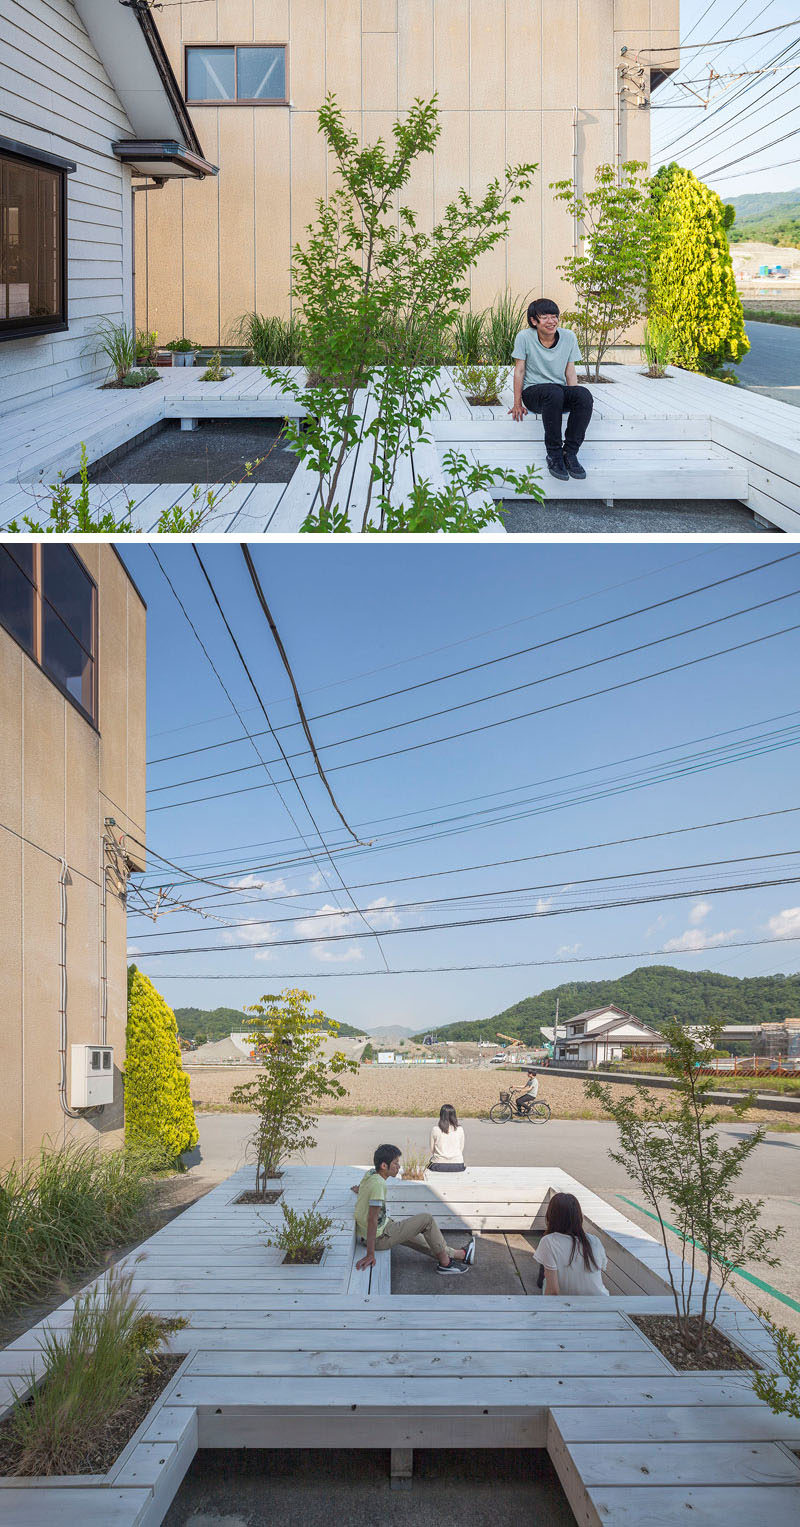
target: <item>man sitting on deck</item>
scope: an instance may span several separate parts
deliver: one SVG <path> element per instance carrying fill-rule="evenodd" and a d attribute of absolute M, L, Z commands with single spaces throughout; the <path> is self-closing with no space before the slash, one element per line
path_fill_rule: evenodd
<path fill-rule="evenodd" d="M 554 301 L 539 297 L 527 309 L 528 328 L 518 333 L 513 350 L 514 370 L 514 403 L 509 411 L 516 422 L 521 422 L 528 410 L 541 413 L 544 429 L 547 466 L 551 475 L 561 481 L 586 478 L 586 473 L 577 456 L 592 415 L 593 399 L 589 388 L 578 386 L 575 362 L 582 359 L 576 337 L 570 329 L 558 329 L 559 308 Z M 562 416 L 566 412 L 568 416 L 566 431 L 562 445 Z"/>
<path fill-rule="evenodd" d="M 437 1273 L 444 1275 L 455 1275 L 465 1273 L 475 1258 L 475 1243 L 473 1237 L 465 1249 L 449 1249 L 432 1216 L 427 1212 L 396 1222 L 388 1219 L 386 1213 L 386 1184 L 389 1177 L 398 1177 L 402 1152 L 394 1145 L 380 1145 L 374 1153 L 374 1170 L 365 1175 L 358 1187 L 355 1214 L 357 1234 L 366 1247 L 366 1253 L 356 1264 L 358 1271 L 374 1266 L 377 1252 L 390 1251 L 393 1246 L 404 1245 L 434 1258 L 438 1262 Z"/>

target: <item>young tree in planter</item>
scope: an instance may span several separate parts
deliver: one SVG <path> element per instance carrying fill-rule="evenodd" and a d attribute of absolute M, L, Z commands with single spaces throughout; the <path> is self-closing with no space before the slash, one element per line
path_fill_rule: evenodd
<path fill-rule="evenodd" d="M 345 1072 L 357 1071 L 357 1064 L 338 1051 L 326 1058 L 324 1041 L 339 1029 L 321 1010 L 310 1010 L 312 993 L 292 987 L 277 995 L 269 994 L 247 1010 L 254 1015 L 249 1036 L 258 1058 L 260 1072 L 255 1080 L 239 1085 L 231 1092 L 231 1100 L 255 1109 L 259 1118 L 252 1140 L 256 1154 L 256 1193 L 264 1195 L 268 1178 L 275 1176 L 282 1161 L 292 1152 L 308 1148 L 314 1143 L 315 1111 L 323 1097 L 342 1097 L 346 1090 L 338 1079 Z"/>
<path fill-rule="evenodd" d="M 765 1200 L 737 1197 L 734 1187 L 747 1160 L 766 1135 L 762 1125 L 727 1148 L 722 1147 L 708 1095 L 717 1080 L 700 1072 L 710 1059 L 722 1025 L 711 1024 L 695 1040 L 673 1019 L 662 1029 L 670 1047 L 665 1058 L 666 1071 L 674 1080 L 675 1088 L 658 1099 L 640 1083 L 635 1085 L 632 1095 L 621 1097 L 609 1085 L 593 1080 L 584 1083 L 587 1096 L 600 1103 L 619 1128 L 619 1149 L 608 1152 L 638 1186 L 658 1219 L 680 1334 L 687 1350 L 701 1351 L 716 1317 L 721 1294 L 737 1269 L 754 1259 L 771 1268 L 780 1260 L 768 1251 L 784 1230 L 762 1228 L 758 1222 Z M 683 1259 L 676 1273 L 667 1240 L 667 1221 L 672 1221 Z M 748 1109 L 750 1098 L 746 1093 L 732 1108 L 738 1118 Z"/>
<path fill-rule="evenodd" d="M 571 214 L 583 231 L 583 252 L 570 255 L 558 267 L 576 290 L 576 307 L 562 316 L 565 325 L 574 328 L 584 359 L 586 379 L 599 380 L 603 356 L 645 312 L 650 248 L 654 229 L 644 163 L 631 160 L 622 165 L 622 183 L 618 185 L 615 166 L 601 163 L 596 170 L 594 188 L 581 195 L 571 179 L 550 183 L 556 200 L 566 203 Z M 594 351 L 594 373 L 589 371 L 589 355 Z"/>
<path fill-rule="evenodd" d="M 395 122 L 392 150 L 382 141 L 361 148 L 357 132 L 349 132 L 335 97 L 329 96 L 317 115 L 338 177 L 328 201 L 319 200 L 316 225 L 309 226 L 306 246 L 294 248 L 293 293 L 302 314 L 302 347 L 309 385 L 265 366 L 265 372 L 284 394 L 304 403 L 305 420 L 288 422 L 284 432 L 293 451 L 318 478 L 318 505 L 302 529 L 329 532 L 350 530 L 348 455 L 359 440 L 369 459 L 369 475 L 357 497 L 358 531 L 374 526 L 389 531 L 479 530 L 496 514 L 486 489 L 500 481 L 538 498 L 534 476 L 473 467 L 463 455 L 451 468 L 451 485 L 442 489 L 424 481 L 396 491 L 398 475 L 418 444 L 427 441 L 426 426 L 445 405 L 437 374 L 447 355 L 449 333 L 469 298 L 469 274 L 480 257 L 505 237 L 513 206 L 531 184 L 536 165 L 508 166 L 479 199 L 462 190 L 429 234 L 421 230 L 416 212 L 400 203 L 418 158 L 431 154 L 440 132 L 436 100 L 417 100 L 404 121 Z M 356 392 L 368 402 L 356 409 Z"/>

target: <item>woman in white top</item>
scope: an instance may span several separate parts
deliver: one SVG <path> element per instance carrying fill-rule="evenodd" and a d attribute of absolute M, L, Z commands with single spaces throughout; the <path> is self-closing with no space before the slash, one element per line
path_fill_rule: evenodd
<path fill-rule="evenodd" d="M 555 1193 L 548 1203 L 546 1214 L 546 1233 L 540 1241 L 535 1254 L 536 1258 L 545 1272 L 545 1295 L 580 1295 L 584 1294 L 609 1296 L 602 1280 L 602 1272 L 607 1264 L 606 1253 L 599 1238 L 584 1231 L 582 1210 L 576 1197 L 570 1193 Z"/>
<path fill-rule="evenodd" d="M 450 1105 L 442 1105 L 438 1122 L 433 1126 L 430 1139 L 431 1158 L 428 1170 L 443 1172 L 460 1172 L 465 1170 L 463 1154 L 465 1136 L 463 1128 L 459 1125 L 455 1109 Z"/>

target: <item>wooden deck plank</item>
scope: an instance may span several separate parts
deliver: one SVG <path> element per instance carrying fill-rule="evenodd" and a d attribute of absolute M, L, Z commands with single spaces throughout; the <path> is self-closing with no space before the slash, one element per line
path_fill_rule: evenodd
<path fill-rule="evenodd" d="M 662 1485 L 692 1485 L 708 1487 L 755 1484 L 772 1485 L 793 1484 L 798 1487 L 797 1507 L 800 1512 L 800 1461 L 774 1442 L 752 1441 L 719 1442 L 715 1441 L 664 1442 L 653 1440 L 620 1444 L 605 1439 L 602 1443 L 573 1443 L 569 1448 L 586 1487 L 632 1485 L 652 1487 Z"/>
<path fill-rule="evenodd" d="M 0 1488 L 0 1517 L 4 1527 L 54 1527 L 54 1523 L 80 1524 L 84 1527 L 143 1527 L 152 1498 L 151 1490 L 138 1488 L 102 1488 L 40 1485 L 34 1490 L 11 1486 Z"/>
<path fill-rule="evenodd" d="M 797 1527 L 800 1498 L 797 1487 L 739 1487 L 658 1487 L 648 1488 L 600 1487 L 591 1492 L 591 1503 L 597 1515 L 582 1520 L 598 1524 L 611 1524 L 615 1527 L 666 1527 L 666 1524 L 691 1521 L 693 1527 L 752 1527 L 756 1523 L 767 1520 L 770 1527 Z"/>
<path fill-rule="evenodd" d="M 649 1407 L 645 1410 L 623 1404 L 595 1407 L 556 1408 L 551 1415 L 566 1443 L 663 1443 L 685 1441 L 736 1441 L 741 1443 L 782 1440 L 800 1444 L 800 1421 L 788 1415 L 775 1416 L 765 1405 L 755 1403 L 730 1407 L 696 1406 Z"/>

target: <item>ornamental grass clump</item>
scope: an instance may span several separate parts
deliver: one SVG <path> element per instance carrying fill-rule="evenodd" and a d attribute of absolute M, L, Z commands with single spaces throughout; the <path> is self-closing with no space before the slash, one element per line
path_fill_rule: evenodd
<path fill-rule="evenodd" d="M 725 1149 L 716 1128 L 720 1115 L 712 1111 L 708 1094 L 717 1084 L 713 1076 L 702 1075 L 700 1069 L 708 1064 L 721 1031 L 721 1024 L 710 1024 L 695 1038 L 675 1020 L 664 1025 L 663 1033 L 669 1045 L 664 1064 L 674 1084 L 667 1097 L 656 1097 L 638 1082 L 627 1097 L 618 1096 L 609 1084 L 593 1080 L 584 1083 L 586 1095 L 600 1104 L 619 1129 L 619 1149 L 609 1151 L 610 1158 L 622 1165 L 656 1215 L 666 1256 L 668 1277 L 682 1343 L 688 1352 L 701 1353 L 716 1319 L 721 1296 L 736 1271 L 748 1263 L 774 1268 L 780 1261 L 770 1250 L 783 1233 L 782 1226 L 767 1230 L 759 1223 L 765 1200 L 736 1195 L 735 1186 L 748 1159 L 765 1138 L 766 1126 L 760 1125 Z M 750 1093 L 727 1109 L 739 1119 L 752 1103 Z M 677 1260 L 668 1243 L 668 1230 L 678 1237 L 680 1256 Z"/>
<path fill-rule="evenodd" d="M 347 1059 L 340 1050 L 326 1057 L 325 1043 L 339 1028 L 320 1010 L 311 1010 L 312 993 L 294 987 L 277 994 L 267 994 L 247 1010 L 252 1016 L 249 1039 L 256 1052 L 259 1073 L 256 1079 L 233 1088 L 231 1102 L 255 1109 L 259 1118 L 251 1142 L 256 1158 L 256 1194 L 265 1195 L 269 1178 L 275 1177 L 283 1161 L 291 1154 L 312 1147 L 317 1123 L 316 1111 L 321 1099 L 344 1097 L 346 1090 L 338 1078 L 344 1073 L 358 1071 L 358 1063 Z"/>
<path fill-rule="evenodd" d="M 17 1395 L 3 1442 L 3 1453 L 13 1455 L 13 1473 L 24 1476 L 81 1473 L 98 1432 L 129 1402 L 139 1385 L 152 1370 L 166 1335 L 188 1324 L 186 1318 L 161 1319 L 143 1311 L 139 1296 L 132 1293 L 133 1271 L 109 1270 L 104 1287 L 94 1286 L 76 1300 L 72 1324 L 67 1333 L 47 1331 L 40 1345 L 45 1370 L 40 1380 L 31 1374 L 31 1395 L 27 1400 Z"/>
<path fill-rule="evenodd" d="M 90 1271 L 109 1251 L 136 1238 L 145 1225 L 155 1172 L 166 1166 L 162 1153 L 141 1147 L 102 1151 L 93 1146 L 70 1143 L 56 1148 L 46 1142 L 38 1156 L 24 1163 L 13 1162 L 0 1176 L 0 1312 L 9 1312 L 42 1295 L 59 1281 L 68 1280 Z"/>

